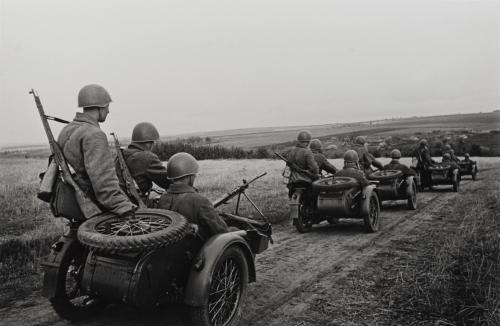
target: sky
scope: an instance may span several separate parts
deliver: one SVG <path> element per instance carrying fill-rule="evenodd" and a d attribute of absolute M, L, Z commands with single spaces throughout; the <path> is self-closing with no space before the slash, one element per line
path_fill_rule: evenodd
<path fill-rule="evenodd" d="M 421 0 L 369 1 L 264 0 L 170 1 L 86 0 L 0 0 L 0 145 L 43 143 L 46 139 L 29 88 L 37 89 L 47 114 L 71 120 L 77 110 L 78 89 L 87 84 L 98 83 L 107 88 L 113 98 L 108 119 L 100 126 L 107 132 L 115 131 L 121 137 L 130 136 L 133 125 L 144 120 L 154 123 L 163 135 L 252 127 L 304 125 L 371 120 L 396 117 L 491 111 L 500 108 L 500 1 Z M 61 127 L 52 123 L 56 135 Z"/>

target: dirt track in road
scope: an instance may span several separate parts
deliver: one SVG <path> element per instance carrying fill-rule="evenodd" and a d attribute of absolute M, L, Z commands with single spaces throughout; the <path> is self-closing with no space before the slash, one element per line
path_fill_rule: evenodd
<path fill-rule="evenodd" d="M 295 315 L 305 314 L 303 302 L 335 286 L 335 282 L 351 271 L 362 267 L 364 263 L 382 249 L 394 245 L 392 241 L 404 238 L 407 233 L 420 225 L 423 221 L 433 218 L 433 214 L 458 194 L 444 188 L 434 192 L 419 193 L 419 208 L 415 211 L 406 210 L 405 202 L 389 203 L 385 201 L 381 216 L 381 231 L 374 234 L 364 233 L 362 222 L 355 220 L 341 220 L 341 224 L 333 226 L 325 224 L 314 227 L 310 233 L 300 234 L 290 226 L 279 226 L 275 228 L 275 244 L 257 258 L 257 282 L 250 285 L 247 299 L 243 312 L 242 325 L 289 325 L 286 321 Z M 123 306 L 111 306 L 102 314 L 87 321 L 81 325 L 188 325 L 178 312 L 182 307 L 177 306 L 160 309 L 153 312 L 142 312 Z M 36 294 L 21 301 L 13 302 L 11 307 L 0 309 L 0 325 L 70 325 L 62 320 L 54 313 L 47 300 Z M 474 182 L 467 179 L 462 181 L 461 192 L 468 192 L 481 186 L 482 180 Z M 481 178 L 487 178 L 488 172 L 482 172 Z"/>

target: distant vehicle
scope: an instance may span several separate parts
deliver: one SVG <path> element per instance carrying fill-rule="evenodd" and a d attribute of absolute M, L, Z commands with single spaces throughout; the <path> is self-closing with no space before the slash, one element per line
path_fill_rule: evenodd
<path fill-rule="evenodd" d="M 381 202 L 391 200 L 406 200 L 408 209 L 415 210 L 417 207 L 417 183 L 414 177 L 412 176 L 405 177 L 401 171 L 397 170 L 379 170 L 369 175 L 367 179 L 371 180 L 378 181 L 377 189 L 377 193 Z"/>
<path fill-rule="evenodd" d="M 290 217 L 297 230 L 301 233 L 312 231 L 312 226 L 326 220 L 330 223 L 336 223 L 337 218 L 344 218 L 363 219 L 366 231 L 369 232 L 374 232 L 378 231 L 379 226 L 380 204 L 375 183 L 360 189 L 358 182 L 355 179 L 346 177 L 335 177 L 331 176 L 314 181 L 312 186 L 297 187 L 292 195 L 290 205 Z"/>
<path fill-rule="evenodd" d="M 439 163 L 429 167 L 431 186 L 440 185 L 451 185 L 454 192 L 458 192 L 460 184 L 461 178 L 460 170 L 457 168 L 453 168 L 446 164 Z"/>
<path fill-rule="evenodd" d="M 472 160 L 466 161 L 463 160 L 458 163 L 459 165 L 460 174 L 463 175 L 471 175 L 473 181 L 475 181 L 477 176 L 478 170 L 476 161 L 470 161 Z"/>

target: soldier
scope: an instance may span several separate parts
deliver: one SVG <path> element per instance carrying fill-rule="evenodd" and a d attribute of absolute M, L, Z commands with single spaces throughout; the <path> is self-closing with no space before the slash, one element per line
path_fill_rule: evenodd
<path fill-rule="evenodd" d="M 416 172 L 405 165 L 398 162 L 401 157 L 401 153 L 398 149 L 394 149 L 391 153 L 391 157 L 392 159 L 390 163 L 384 166 L 384 170 L 398 170 L 402 172 L 405 177 L 410 176 L 416 176 Z"/>
<path fill-rule="evenodd" d="M 134 127 L 132 134 L 132 141 L 128 148 L 122 150 L 123 156 L 130 173 L 136 182 L 139 188 L 141 196 L 146 203 L 150 190 L 152 189 L 153 183 L 166 190 L 169 186 L 171 182 L 167 177 L 167 170 L 158 157 L 151 150 L 155 142 L 159 140 L 159 135 L 158 131 L 154 125 L 148 122 L 141 122 Z M 118 173 L 122 189 L 125 189 L 125 182 L 121 173 Z M 116 159 L 115 164 L 117 171 L 121 171 L 119 161 Z"/>
<path fill-rule="evenodd" d="M 356 145 L 355 150 L 359 158 L 359 165 L 365 174 L 367 176 L 373 172 L 371 166 L 373 165 L 379 169 L 383 169 L 382 163 L 375 159 L 373 155 L 369 153 L 365 137 L 361 136 L 357 136 L 355 140 Z"/>
<path fill-rule="evenodd" d="M 454 149 L 450 149 L 449 153 L 450 155 L 451 160 L 452 160 L 457 163 L 461 162 L 460 161 L 460 160 L 455 154 L 455 153 Z"/>
<path fill-rule="evenodd" d="M 417 159 L 417 163 L 416 168 L 421 174 L 422 183 L 422 187 L 427 186 L 432 190 L 431 181 L 431 177 L 428 168 L 437 163 L 431 158 L 429 150 L 427 146 L 427 139 L 421 139 L 418 148 L 414 149 L 413 156 Z"/>
<path fill-rule="evenodd" d="M 445 153 L 442 158 L 442 165 L 451 167 L 450 168 L 450 172 L 451 171 L 455 169 L 458 169 L 458 165 L 452 158 L 450 154 L 451 153 Z"/>
<path fill-rule="evenodd" d="M 83 87 L 78 94 L 78 106 L 83 108 L 83 113 L 77 112 L 74 120 L 64 127 L 58 137 L 58 142 L 68 163 L 75 170 L 75 181 L 82 189 L 86 193 L 95 200 L 102 209 L 123 217 L 132 217 L 136 207 L 121 190 L 114 165 L 112 156 L 105 133 L 99 128 L 99 123 L 105 121 L 109 111 L 109 105 L 112 101 L 108 92 L 100 85 L 91 84 Z"/>
<path fill-rule="evenodd" d="M 180 152 L 172 156 L 168 162 L 167 167 L 167 176 L 172 182 L 165 193 L 160 198 L 159 208 L 175 211 L 185 216 L 188 221 L 197 226 L 196 236 L 203 244 L 210 236 L 220 233 L 228 232 L 228 227 L 216 211 L 211 202 L 205 197 L 198 193 L 194 186 L 194 182 L 199 169 L 199 166 L 195 158 L 189 154 L 184 152 Z"/>
<path fill-rule="evenodd" d="M 361 171 L 359 164 L 359 158 L 357 152 L 353 150 L 348 150 L 344 155 L 344 165 L 343 169 L 335 174 L 335 177 L 349 177 L 353 178 L 357 180 L 361 189 L 370 184 L 366 177 L 363 171 Z"/>
<path fill-rule="evenodd" d="M 289 188 L 289 196 L 292 196 L 295 186 L 310 186 L 312 182 L 318 178 L 319 170 L 313 154 L 308 147 L 309 143 L 311 140 L 311 134 L 307 131 L 300 131 L 297 137 L 297 142 L 296 146 L 284 155 L 288 161 L 295 165 L 299 168 L 308 171 L 308 174 L 292 169 L 287 187 Z"/>
<path fill-rule="evenodd" d="M 320 174 L 323 170 L 329 173 L 334 174 L 338 172 L 337 168 L 330 163 L 322 152 L 322 144 L 320 140 L 318 139 L 314 139 L 310 142 L 309 147 L 313 154 L 314 158 L 315 161 L 318 166 Z"/>
<path fill-rule="evenodd" d="M 472 161 L 470 158 L 470 157 L 469 153 L 465 153 L 464 156 L 464 160 L 461 161 L 464 162 L 468 162 L 466 163 L 472 162 L 470 163 L 475 163 L 475 161 Z"/>

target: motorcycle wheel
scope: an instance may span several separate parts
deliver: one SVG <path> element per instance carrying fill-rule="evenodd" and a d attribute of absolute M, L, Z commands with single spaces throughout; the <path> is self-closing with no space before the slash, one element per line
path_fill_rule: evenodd
<path fill-rule="evenodd" d="M 459 191 L 459 187 L 460 181 L 457 177 L 456 180 L 453 181 L 453 190 L 454 192 L 458 192 Z"/>
<path fill-rule="evenodd" d="M 54 297 L 50 299 L 53 308 L 60 317 L 72 321 L 79 321 L 93 316 L 105 308 L 106 302 L 100 298 L 90 296 L 83 293 L 80 284 L 87 253 L 87 251 L 82 248 L 74 246 L 67 254 L 61 263 L 59 277 L 56 286 L 56 292 Z"/>
<path fill-rule="evenodd" d="M 248 272 L 248 266 L 245 255 L 239 247 L 233 246 L 226 249 L 215 266 L 210 276 L 211 280 L 207 300 L 203 306 L 197 307 L 190 307 L 191 322 L 195 326 L 233 326 L 238 324 L 241 316 L 242 303 L 246 297 L 248 281 L 249 277 Z"/>
<path fill-rule="evenodd" d="M 414 182 L 412 182 L 411 192 L 407 200 L 407 207 L 411 210 L 416 210 L 417 208 L 417 188 Z"/>
<path fill-rule="evenodd" d="M 369 213 L 363 217 L 364 221 L 365 229 L 368 233 L 373 233 L 378 231 L 379 227 L 380 204 L 376 193 L 372 193 L 369 199 Z"/>
<path fill-rule="evenodd" d="M 475 165 L 473 168 L 472 176 L 472 180 L 475 181 L 476 181 L 477 168 Z"/>
<path fill-rule="evenodd" d="M 302 203 L 300 204 L 298 218 L 293 221 L 294 224 L 296 228 L 299 233 L 306 233 L 311 231 L 312 229 L 312 224 L 310 220 L 309 219 L 306 205 Z"/>

